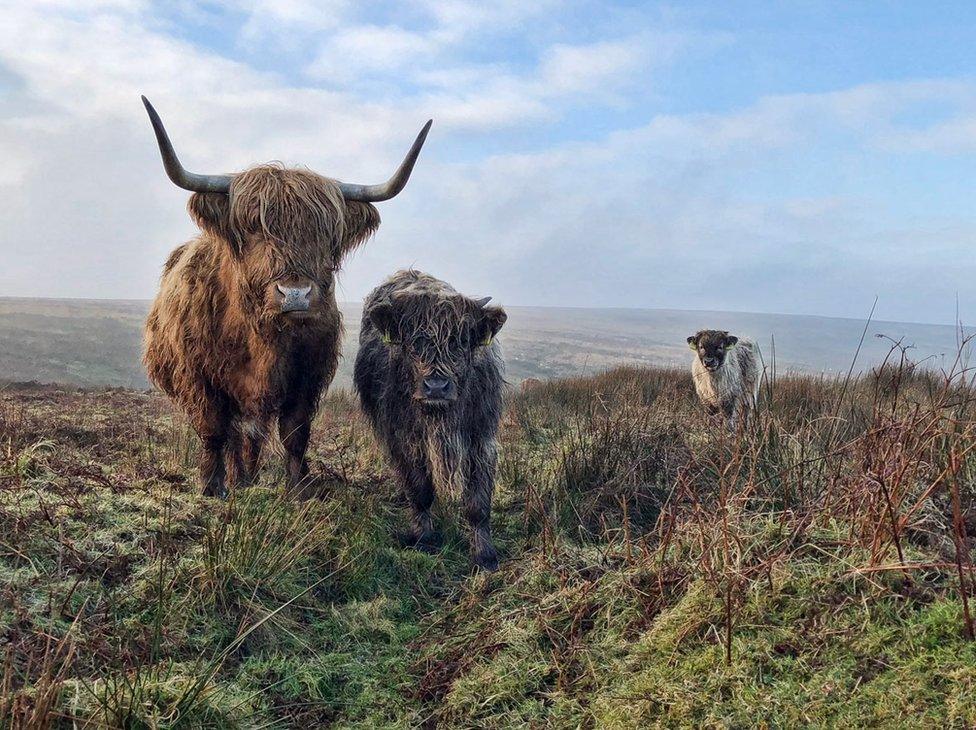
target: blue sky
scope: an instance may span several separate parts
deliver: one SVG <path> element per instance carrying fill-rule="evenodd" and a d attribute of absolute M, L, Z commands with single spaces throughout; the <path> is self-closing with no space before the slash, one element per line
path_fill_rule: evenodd
<path fill-rule="evenodd" d="M 7 259 L 0 269 L 0 295 L 150 298 L 169 249 L 194 234 L 183 208 L 186 196 L 164 178 L 138 96 L 145 92 L 158 107 L 187 166 L 205 171 L 231 171 L 274 158 L 344 179 L 370 182 L 386 177 L 426 118 L 436 120 L 414 178 L 401 197 L 380 207 L 385 221 L 377 237 L 345 263 L 340 295 L 355 301 L 394 269 L 413 264 L 451 281 L 461 290 L 514 304 L 687 308 L 864 316 L 877 295 L 880 318 L 949 323 L 959 297 L 961 317 L 976 316 L 976 88 L 972 43 L 976 35 L 976 6 L 970 3 L 733 2 L 683 3 L 426 0 L 393 3 L 293 0 L 152 3 L 139 0 L 8 2 L 0 36 L 0 231 Z"/>

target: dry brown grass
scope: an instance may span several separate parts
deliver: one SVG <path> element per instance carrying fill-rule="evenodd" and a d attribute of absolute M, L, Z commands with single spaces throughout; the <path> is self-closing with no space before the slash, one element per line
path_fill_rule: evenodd
<path fill-rule="evenodd" d="M 976 428 L 971 375 L 961 367 L 943 374 L 914 367 L 894 348 L 890 362 L 876 372 L 848 380 L 787 375 L 767 380 L 757 417 L 733 434 L 700 411 L 687 372 L 626 368 L 593 377 L 550 382 L 510 396 L 501 434 L 502 450 L 494 523 L 504 563 L 498 575 L 470 575 L 461 536 L 451 533 L 444 553 L 431 557 L 393 547 L 402 501 L 350 396 L 340 393 L 328 397 L 310 451 L 321 498 L 298 506 L 280 498 L 278 457 L 270 454 L 259 487 L 224 504 L 196 495 L 193 437 L 161 398 L 140 393 L 27 387 L 0 391 L 0 627 L 4 666 L 0 690 L 0 724 L 7 726 L 235 726 L 267 723 L 384 726 L 644 726 L 656 724 L 748 724 L 758 711 L 775 724 L 882 724 L 906 712 L 922 723 L 941 717 L 960 724 L 976 722 L 976 653 L 971 642 Z"/>

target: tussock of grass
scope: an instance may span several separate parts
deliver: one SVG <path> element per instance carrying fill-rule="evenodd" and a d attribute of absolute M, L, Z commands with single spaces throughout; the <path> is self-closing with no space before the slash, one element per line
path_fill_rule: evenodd
<path fill-rule="evenodd" d="M 395 547 L 392 535 L 401 527 L 403 502 L 349 394 L 332 394 L 323 406 L 310 455 L 321 498 L 298 504 L 284 498 L 277 459 L 272 455 L 257 486 L 222 503 L 196 494 L 193 436 L 161 398 L 133 392 L 30 389 L 0 392 L 0 722 L 9 727 L 319 727 L 600 727 L 790 725 L 975 724 L 976 644 L 969 637 L 976 436 L 971 384 L 963 373 L 941 375 L 913 368 L 896 349 L 884 369 L 853 381 L 788 376 L 769 379 L 758 416 L 740 433 L 729 433 L 700 413 L 687 372 L 625 368 L 597 376 L 548 383 L 509 398 L 501 435 L 502 457 L 493 519 L 503 567 L 493 575 L 471 574 L 456 508 L 449 500 L 438 510 L 448 539 L 441 554 L 428 555 Z"/>

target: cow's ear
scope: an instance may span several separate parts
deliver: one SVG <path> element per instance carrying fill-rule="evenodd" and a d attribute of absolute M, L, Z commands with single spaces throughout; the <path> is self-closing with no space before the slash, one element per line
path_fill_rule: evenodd
<path fill-rule="evenodd" d="M 697 337 L 698 336 L 695 335 L 687 337 L 687 342 L 689 349 L 697 351 L 698 346 L 698 342 Z"/>
<path fill-rule="evenodd" d="M 187 205 L 188 211 L 199 227 L 205 232 L 231 240 L 230 221 L 230 202 L 229 195 L 222 193 L 194 193 L 190 198 Z"/>
<path fill-rule="evenodd" d="M 369 311 L 369 317 L 371 322 L 380 334 L 383 341 L 387 344 L 391 344 L 394 340 L 396 325 L 394 308 L 389 301 L 380 301 L 372 306 Z"/>
<path fill-rule="evenodd" d="M 726 348 L 730 348 L 736 345 L 738 341 L 738 337 L 731 335 L 726 335 L 725 340 L 725 344 Z"/>
<path fill-rule="evenodd" d="M 490 307 L 482 306 L 480 309 L 480 316 L 477 335 L 477 344 L 485 346 L 490 345 L 495 337 L 507 320 L 507 315 L 501 307 Z"/>
<path fill-rule="evenodd" d="M 345 203 L 344 228 L 343 236 L 337 243 L 333 255 L 333 259 L 337 267 L 341 264 L 345 256 L 351 251 L 361 245 L 374 234 L 381 222 L 379 212 L 373 204 L 350 201 Z"/>

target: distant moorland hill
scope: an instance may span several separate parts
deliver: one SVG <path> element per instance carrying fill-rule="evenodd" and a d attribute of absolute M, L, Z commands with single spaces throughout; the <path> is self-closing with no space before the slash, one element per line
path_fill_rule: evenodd
<path fill-rule="evenodd" d="M 508 307 L 509 320 L 499 338 L 505 350 L 509 380 L 516 383 L 530 377 L 543 379 L 587 374 L 626 364 L 662 366 L 687 364 L 690 358 L 684 338 L 701 328 L 722 328 L 758 341 L 768 364 L 774 359 L 778 372 L 836 373 L 848 370 L 864 328 L 864 321 L 838 318 L 706 311 Z M 141 332 L 149 302 L 129 300 L 72 300 L 0 298 L 0 381 L 32 381 L 90 386 L 121 386 L 144 389 L 148 384 L 140 362 Z M 958 330 L 950 326 L 881 322 L 872 322 L 856 365 L 861 370 L 880 363 L 891 348 L 891 338 L 915 347 L 910 356 L 916 361 L 928 358 L 932 366 L 950 365 L 958 349 Z M 361 305 L 342 304 L 346 327 L 344 356 L 335 385 L 349 387 L 359 331 Z"/>

